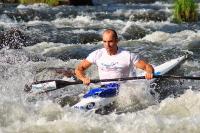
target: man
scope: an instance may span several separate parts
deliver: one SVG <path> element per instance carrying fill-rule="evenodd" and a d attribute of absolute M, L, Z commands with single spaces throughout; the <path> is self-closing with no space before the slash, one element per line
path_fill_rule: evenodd
<path fill-rule="evenodd" d="M 134 68 L 134 67 L 139 68 L 145 71 L 146 71 L 146 73 L 145 78 L 149 80 L 153 78 L 153 76 L 154 68 L 149 64 L 143 60 L 139 58 L 139 56 L 135 54 L 125 50 L 118 48 L 117 43 L 118 45 L 118 37 L 116 31 L 112 29 L 106 29 L 103 33 L 103 44 L 104 48 L 96 50 L 93 52 L 89 54 L 89 56 L 85 59 L 76 67 L 75 72 L 77 78 L 84 82 L 83 83 L 83 84 L 88 85 L 90 84 L 90 78 L 85 76 L 85 70 L 89 68 L 92 64 L 96 64 L 98 68 L 99 76 L 100 79 L 105 79 L 120 78 L 129 77 L 130 73 Z"/>

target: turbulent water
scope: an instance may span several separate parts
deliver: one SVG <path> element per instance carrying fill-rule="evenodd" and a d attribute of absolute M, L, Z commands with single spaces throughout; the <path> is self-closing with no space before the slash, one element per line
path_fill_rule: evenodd
<path fill-rule="evenodd" d="M 119 114 L 115 112 L 105 115 L 88 112 L 79 111 L 66 106 L 63 108 L 52 100 L 60 96 L 60 92 L 52 92 L 38 97 L 30 102 L 27 95 L 24 91 L 24 85 L 29 84 L 36 80 L 40 80 L 61 78 L 63 77 L 48 69 L 51 67 L 66 67 L 73 68 L 92 51 L 98 48 L 102 47 L 101 36 L 102 31 L 106 28 L 114 28 L 118 32 L 120 40 L 119 46 L 136 53 L 148 59 L 151 64 L 158 65 L 168 60 L 182 55 L 187 51 L 193 54 L 184 62 L 170 73 L 175 75 L 200 76 L 199 61 L 200 51 L 200 22 L 190 23 L 176 24 L 172 22 L 172 3 L 167 3 L 158 2 L 151 4 L 119 4 L 115 3 L 99 4 L 95 6 L 82 6 L 78 7 L 70 6 L 66 6 L 50 7 L 44 4 L 24 5 L 0 5 L 0 27 L 1 35 L 14 28 L 18 30 L 27 37 L 26 42 L 26 46 L 21 49 L 10 49 L 5 46 L 0 51 L 0 133 L 66 133 L 70 132 L 85 133 L 131 133 L 135 132 L 140 133 L 167 133 L 171 132 L 182 133 L 198 133 L 200 130 L 200 92 L 199 81 L 189 80 L 179 80 L 167 79 L 159 81 L 156 86 L 150 87 L 147 83 L 141 82 L 136 83 L 130 82 L 122 85 L 118 100 L 117 109 L 123 112 Z M 80 95 L 86 90 L 90 88 L 82 85 L 72 85 L 60 90 L 62 95 L 71 95 L 75 96 Z M 99 78 L 95 65 L 86 72 L 92 78 Z M 153 96 L 151 91 L 156 91 Z"/>

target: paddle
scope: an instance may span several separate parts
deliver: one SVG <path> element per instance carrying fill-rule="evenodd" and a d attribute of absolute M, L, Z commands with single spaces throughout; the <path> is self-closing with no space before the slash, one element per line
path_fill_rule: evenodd
<path fill-rule="evenodd" d="M 55 82 L 56 86 L 56 88 L 50 89 L 46 89 L 45 91 L 45 89 L 41 92 L 39 93 L 44 93 L 52 91 L 57 90 L 64 87 L 70 85 L 75 85 L 84 83 L 81 81 L 69 82 L 70 81 L 61 80 L 46 80 L 42 81 L 37 81 L 31 84 L 34 85 L 41 84 L 51 82 Z M 140 76 L 138 77 L 130 77 L 122 78 L 106 79 L 101 79 L 103 80 L 97 79 L 91 80 L 91 83 L 107 82 L 114 81 L 123 81 L 130 80 L 145 79 L 145 76 Z M 158 78 L 160 79 L 164 78 L 179 79 L 187 79 L 196 80 L 200 80 L 200 77 L 187 76 L 183 76 L 167 75 L 154 75 L 154 78 Z M 31 87 L 26 87 L 25 90 L 27 92 L 29 92 L 31 89 Z"/>

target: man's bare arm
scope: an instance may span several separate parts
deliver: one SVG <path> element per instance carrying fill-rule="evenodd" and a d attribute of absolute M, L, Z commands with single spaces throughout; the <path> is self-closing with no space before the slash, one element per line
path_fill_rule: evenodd
<path fill-rule="evenodd" d="M 86 78 L 85 71 L 86 70 L 93 64 L 91 63 L 85 59 L 82 61 L 81 62 L 76 68 L 75 71 L 76 77 L 82 81 L 83 81 L 83 84 L 88 85 L 89 85 L 90 81 L 90 80 L 87 76 Z"/>
<path fill-rule="evenodd" d="M 153 77 L 154 69 L 151 64 L 149 64 L 143 60 L 139 60 L 135 65 L 136 67 L 141 69 L 145 71 L 146 71 L 146 73 L 145 78 L 148 79 L 152 79 Z"/>

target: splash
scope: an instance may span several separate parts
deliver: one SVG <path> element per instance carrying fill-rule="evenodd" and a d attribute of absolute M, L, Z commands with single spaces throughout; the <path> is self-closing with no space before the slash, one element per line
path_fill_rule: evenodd
<path fill-rule="evenodd" d="M 120 89 L 119 95 L 117 99 L 117 102 L 119 110 L 125 111 L 131 111 L 129 112 L 141 110 L 151 105 L 156 104 L 156 99 L 150 93 L 150 91 L 149 84 L 145 82 L 141 82 L 133 81 L 132 82 L 128 82 L 122 85 Z"/>

